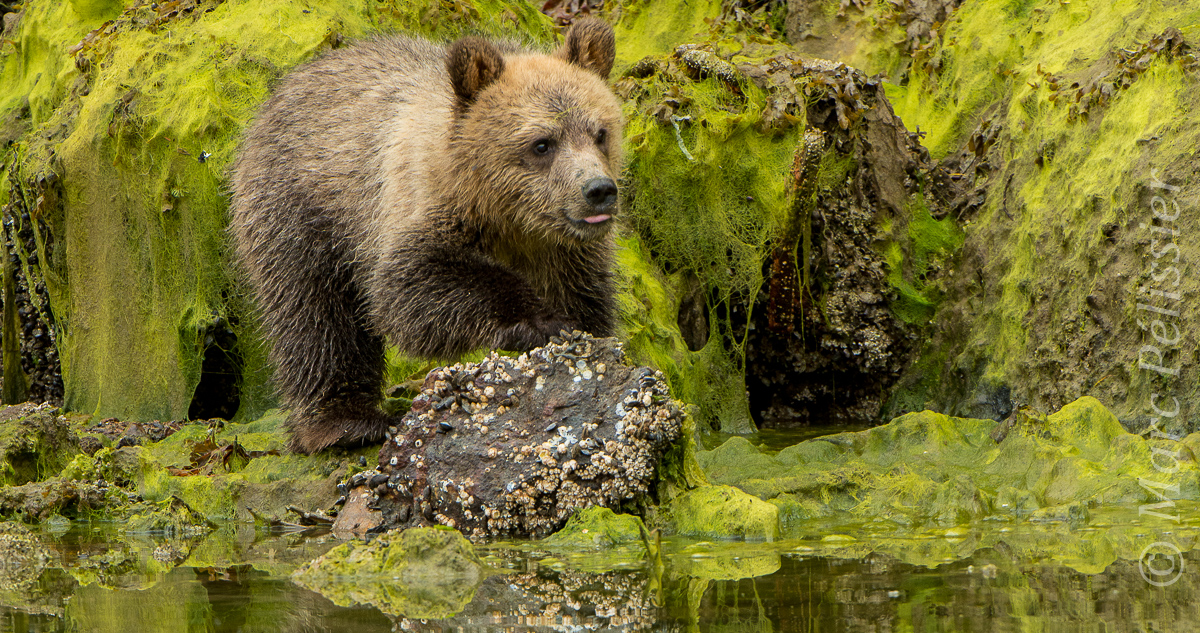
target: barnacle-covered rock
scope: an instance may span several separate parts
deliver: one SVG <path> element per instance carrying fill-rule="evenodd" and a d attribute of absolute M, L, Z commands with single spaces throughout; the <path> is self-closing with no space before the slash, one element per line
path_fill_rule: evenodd
<path fill-rule="evenodd" d="M 454 365 L 432 371 L 400 427 L 392 429 L 381 452 L 378 470 L 361 473 L 350 482 L 348 499 L 355 498 L 354 489 L 365 488 L 372 493 L 371 504 L 382 513 L 383 523 L 378 529 L 440 524 L 457 528 L 473 538 L 507 535 L 544 535 L 559 529 L 575 510 L 592 506 L 638 506 L 655 488 L 656 468 L 662 455 L 681 435 L 682 414 L 658 371 L 626 365 L 621 344 L 615 338 L 597 339 L 577 332 L 516 358 L 492 354 L 479 363 Z"/>

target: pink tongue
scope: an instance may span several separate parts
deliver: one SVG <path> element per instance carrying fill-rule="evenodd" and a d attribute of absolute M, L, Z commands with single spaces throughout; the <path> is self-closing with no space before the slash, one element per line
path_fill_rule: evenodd
<path fill-rule="evenodd" d="M 585 222 L 592 224 L 600 223 L 609 220 L 611 216 L 606 214 L 597 215 L 584 218 Z"/>

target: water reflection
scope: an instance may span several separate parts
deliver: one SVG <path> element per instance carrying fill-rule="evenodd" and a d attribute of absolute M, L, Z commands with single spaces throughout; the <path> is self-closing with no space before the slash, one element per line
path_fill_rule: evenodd
<path fill-rule="evenodd" d="M 249 532 L 251 536 L 226 533 L 220 553 L 215 543 L 162 541 L 110 542 L 86 533 L 64 537 L 7 535 L 0 547 L 6 572 L 0 579 L 0 631 L 158 632 L 341 631 L 364 633 L 379 631 L 992 631 L 1022 630 L 1191 631 L 1200 620 L 1200 556 L 1184 553 L 1185 573 L 1169 587 L 1153 587 L 1143 579 L 1136 560 L 1118 559 L 1097 573 L 1083 573 L 1049 557 L 1038 559 L 1002 542 L 976 550 L 969 557 L 936 565 L 914 564 L 880 552 L 850 558 L 797 552 L 795 544 L 741 544 L 668 541 L 665 572 L 657 577 L 631 550 L 607 562 L 539 551 L 527 545 L 496 545 L 481 552 L 489 563 L 503 570 L 463 589 L 474 598 L 455 616 L 441 620 L 413 619 L 369 606 L 342 607 L 289 581 L 290 570 L 334 543 L 327 540 Z M 189 552 L 183 566 L 169 567 L 153 555 L 166 546 Z"/>

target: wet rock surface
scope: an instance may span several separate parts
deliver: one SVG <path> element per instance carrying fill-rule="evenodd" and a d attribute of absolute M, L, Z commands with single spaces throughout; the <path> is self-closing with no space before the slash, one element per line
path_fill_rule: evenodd
<path fill-rule="evenodd" d="M 48 481 L 27 483 L 23 485 L 0 488 L 0 516 L 19 516 L 31 520 L 44 520 L 57 513 L 65 513 L 75 515 L 83 515 L 89 512 L 103 510 L 109 507 L 111 501 L 108 497 L 109 487 L 104 481 L 99 483 L 58 479 Z"/>
<path fill-rule="evenodd" d="M 164 423 L 157 420 L 146 422 L 123 421 L 116 418 L 106 418 L 86 429 L 86 430 L 103 436 L 112 441 L 119 447 L 135 445 L 140 445 L 147 442 L 159 442 L 179 430 L 186 422 L 177 420 Z"/>
<path fill-rule="evenodd" d="M 7 485 L 19 485 L 40 480 L 46 475 L 56 473 L 71 460 L 79 450 L 80 437 L 71 429 L 67 419 L 58 408 L 45 404 L 24 403 L 0 408 L 0 461 L 6 466 L 0 477 L 0 483 Z"/>
<path fill-rule="evenodd" d="M 492 354 L 477 364 L 462 364 L 431 371 L 401 426 L 392 428 L 380 453 L 379 469 L 360 473 L 349 481 L 348 499 L 362 498 L 354 491 L 364 488 L 372 493 L 366 502 L 381 513 L 383 521 L 374 531 L 437 524 L 455 527 L 473 539 L 511 535 L 546 535 L 560 528 L 575 510 L 592 506 L 635 507 L 649 500 L 655 489 L 656 468 L 664 452 L 681 436 L 682 414 L 658 371 L 626 365 L 621 344 L 615 339 L 598 339 L 577 333 L 516 358 Z"/>

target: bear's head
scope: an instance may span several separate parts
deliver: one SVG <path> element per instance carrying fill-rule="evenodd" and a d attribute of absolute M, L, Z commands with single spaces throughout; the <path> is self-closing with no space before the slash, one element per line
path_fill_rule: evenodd
<path fill-rule="evenodd" d="M 597 241 L 608 234 L 618 210 L 617 180 L 621 170 L 622 105 L 606 84 L 615 56 L 613 30 L 600 20 L 584 20 L 572 26 L 562 47 L 551 55 L 516 52 L 505 53 L 495 44 L 473 36 L 458 40 L 448 49 L 447 66 L 455 101 L 450 144 L 452 174 L 448 174 L 453 202 L 484 222 L 517 236 L 539 238 L 562 244 Z"/>

